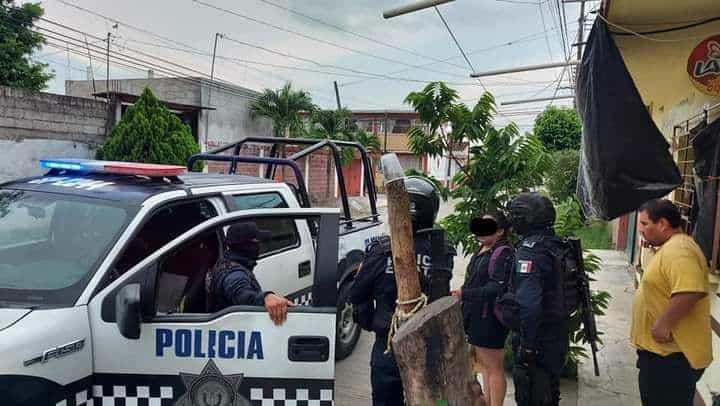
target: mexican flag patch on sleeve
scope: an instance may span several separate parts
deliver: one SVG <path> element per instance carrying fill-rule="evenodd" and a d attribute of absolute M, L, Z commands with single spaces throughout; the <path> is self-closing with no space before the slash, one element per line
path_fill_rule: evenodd
<path fill-rule="evenodd" d="M 532 273 L 533 271 L 532 261 L 519 260 L 518 263 L 517 269 L 517 273 L 521 273 L 525 274 Z"/>

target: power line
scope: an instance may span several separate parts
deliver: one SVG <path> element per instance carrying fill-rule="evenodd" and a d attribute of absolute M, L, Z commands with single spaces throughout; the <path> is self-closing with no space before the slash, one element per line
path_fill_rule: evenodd
<path fill-rule="evenodd" d="M 200 5 L 222 12 L 229 14 L 263 25 L 313 41 L 331 46 L 365 56 L 384 61 L 414 68 L 414 66 L 405 62 L 380 56 L 364 51 L 349 47 L 330 41 L 318 38 L 296 31 L 290 30 L 268 22 L 240 13 L 229 9 L 207 3 L 201 0 L 191 0 Z M 424 70 L 445 75 L 454 76 L 454 73 L 425 68 L 422 69 Z"/>
<path fill-rule="evenodd" d="M 549 31 L 544 31 L 517 38 L 517 39 L 505 42 L 488 47 L 475 50 L 468 52 L 468 55 L 474 55 L 479 53 L 486 52 L 503 47 L 515 45 L 522 42 L 528 42 L 537 40 L 542 38 L 542 35 Z M 367 81 L 365 80 L 347 82 L 340 84 L 340 87 L 355 85 Z M 403 69 L 390 72 L 387 74 L 392 75 L 406 72 L 413 69 Z M 463 56 L 455 56 L 444 59 L 446 61 L 460 58 Z M 430 63 L 418 66 L 419 67 L 433 65 L 436 63 Z M 372 80 L 371 78 L 366 80 Z"/>
<path fill-rule="evenodd" d="M 205 52 L 195 47 L 173 39 L 165 37 L 148 30 L 108 16 L 86 8 L 77 5 L 64 0 L 55 0 L 67 6 L 113 23 L 122 25 L 131 29 L 162 41 L 169 44 L 174 44 L 184 48 L 198 52 Z M 245 66 L 246 69 L 250 69 L 263 74 L 266 75 L 275 77 L 287 82 L 290 79 L 281 77 L 271 72 L 264 71 L 259 69 Z"/>
<path fill-rule="evenodd" d="M 319 66 L 342 70 L 343 70 L 373 78 L 403 81 L 417 83 L 427 83 L 428 80 L 397 77 L 393 77 L 381 74 L 363 71 L 331 64 L 327 64 L 316 61 L 312 59 L 298 56 L 282 52 L 258 45 L 235 39 L 226 35 L 224 39 L 238 44 L 262 50 L 269 53 L 313 64 Z M 470 82 L 446 82 L 456 86 L 474 86 L 477 84 Z"/>
<path fill-rule="evenodd" d="M 269 0 L 257 0 L 264 3 L 288 12 L 300 16 L 309 20 L 332 28 L 348 34 L 380 45 L 412 55 L 420 57 L 434 61 L 438 63 L 443 63 L 454 67 L 465 68 L 461 65 L 449 62 L 449 61 L 436 58 L 426 55 L 404 48 L 352 31 L 340 26 L 300 12 L 291 8 L 280 5 Z"/>
<path fill-rule="evenodd" d="M 463 57 L 467 63 L 471 70 L 471 72 L 475 72 L 475 68 L 457 39 L 455 35 L 445 19 L 440 11 L 438 7 L 434 7 L 434 8 L 450 35 L 460 52 Z M 480 79 L 477 79 L 482 88 L 487 92 L 489 92 L 486 87 Z"/>
<path fill-rule="evenodd" d="M 551 47 L 548 34 L 547 33 L 547 28 L 544 16 L 543 8 L 542 7 L 542 3 L 537 2 L 539 3 L 537 3 L 541 20 L 543 27 L 545 30 L 545 39 L 548 50 L 549 55 L 551 60 L 555 59 L 554 58 Z"/>
<path fill-rule="evenodd" d="M 125 67 L 131 67 L 144 72 L 149 68 L 155 71 L 168 74 L 183 82 L 196 84 L 203 81 L 204 78 L 188 78 L 186 73 L 155 63 L 151 62 L 117 52 L 114 55 L 113 64 L 117 64 Z M 40 28 L 51 33 L 51 34 L 34 31 L 49 39 L 62 43 L 71 44 L 82 49 L 84 44 L 70 36 L 41 27 Z M 230 94 L 249 99 L 256 99 L 258 96 L 251 96 L 243 92 L 239 89 L 231 87 L 221 82 L 205 82 L 208 86 L 216 88 Z M 97 57 L 101 57 L 105 55 L 105 49 L 96 45 L 86 47 Z M 61 50 L 62 46 L 54 45 Z"/>
<path fill-rule="evenodd" d="M 226 39 L 247 46 L 273 53 L 282 56 L 311 63 L 318 66 L 323 66 L 352 72 L 363 75 L 368 78 L 395 80 L 417 83 L 427 83 L 427 80 L 401 78 L 343 67 L 335 65 L 325 64 L 303 57 L 299 57 L 258 45 L 234 39 L 226 35 Z M 122 25 L 126 25 L 131 28 L 168 42 L 176 43 L 185 48 L 192 49 L 199 52 L 205 52 L 175 40 L 168 39 L 143 29 L 129 25 L 109 17 L 75 5 L 64 0 L 55 0 L 62 3 L 105 19 L 111 21 L 116 22 Z M 441 71 L 429 70 L 456 77 L 465 78 L 466 76 Z M 447 82 L 456 86 L 474 86 L 474 83 L 455 83 Z M 232 14 L 238 14 L 230 10 L 225 10 Z M 202 1 L 193 0 L 199 3 L 204 5 Z M 216 8 L 215 6 L 209 5 L 209 7 Z M 404 64 L 408 66 L 413 65 Z"/>

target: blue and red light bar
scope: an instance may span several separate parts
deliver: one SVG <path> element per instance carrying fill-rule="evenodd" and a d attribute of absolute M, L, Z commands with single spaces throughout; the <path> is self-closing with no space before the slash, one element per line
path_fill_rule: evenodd
<path fill-rule="evenodd" d="M 154 177 L 174 177 L 182 175 L 186 172 L 186 168 L 182 166 L 139 163 L 92 160 L 67 158 L 61 159 L 44 159 L 40 160 L 40 167 L 49 169 L 65 170 L 86 173 L 96 173 L 143 176 Z"/>

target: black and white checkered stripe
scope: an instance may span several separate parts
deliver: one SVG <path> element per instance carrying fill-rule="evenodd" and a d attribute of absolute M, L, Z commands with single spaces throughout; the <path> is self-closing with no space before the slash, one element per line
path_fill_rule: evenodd
<path fill-rule="evenodd" d="M 56 406 L 95 406 L 94 400 L 88 397 L 88 390 L 83 390 L 76 393 L 74 397 L 69 399 L 63 400 L 56 403 Z"/>
<path fill-rule="evenodd" d="M 305 293 L 304 293 L 293 299 L 293 303 L 296 305 L 301 306 L 310 306 L 312 303 L 312 293 L 313 292 L 309 291 Z"/>
<path fill-rule="evenodd" d="M 250 400 L 252 406 L 274 406 L 279 404 L 286 406 L 333 406 L 333 390 L 329 389 L 299 389 L 291 390 L 279 388 L 250 388 Z"/>
<path fill-rule="evenodd" d="M 173 402 L 173 387 L 167 386 L 149 387 L 151 386 L 135 386 L 115 385 L 111 387 L 104 385 L 93 385 L 93 392 L 94 406 L 115 406 L 119 404 L 123 406 L 170 406 Z"/>

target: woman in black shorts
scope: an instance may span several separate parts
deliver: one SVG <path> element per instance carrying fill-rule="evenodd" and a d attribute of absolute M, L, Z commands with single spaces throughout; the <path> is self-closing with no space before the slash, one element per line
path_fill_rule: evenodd
<path fill-rule="evenodd" d="M 480 244 L 480 248 L 472 257 L 468 266 L 464 283 L 461 289 L 452 292 L 454 296 L 461 298 L 465 332 L 469 343 L 474 346 L 475 357 L 482 369 L 485 403 L 489 406 L 503 406 L 506 390 L 506 380 L 503 366 L 504 346 L 509 330 L 499 321 L 494 312 L 495 299 L 502 294 L 507 280 L 513 270 L 514 260 L 514 252 L 507 240 L 508 220 L 501 212 L 493 214 L 473 219 L 469 228 Z"/>

